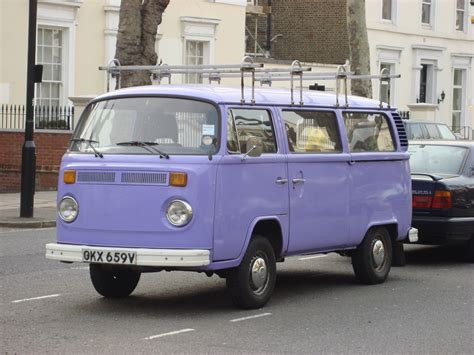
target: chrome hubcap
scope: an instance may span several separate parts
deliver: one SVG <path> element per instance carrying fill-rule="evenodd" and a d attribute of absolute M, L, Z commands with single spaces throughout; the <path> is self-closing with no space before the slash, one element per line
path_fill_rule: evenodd
<path fill-rule="evenodd" d="M 264 259 L 260 257 L 256 257 L 253 261 L 251 268 L 251 278 L 252 288 L 257 292 L 262 291 L 265 287 L 267 282 L 268 276 L 268 271 L 266 263 Z"/>
<path fill-rule="evenodd" d="M 383 263 L 385 258 L 385 251 L 383 242 L 380 240 L 376 240 L 374 244 L 373 245 L 372 254 L 374 263 L 376 268 L 380 267 Z"/>

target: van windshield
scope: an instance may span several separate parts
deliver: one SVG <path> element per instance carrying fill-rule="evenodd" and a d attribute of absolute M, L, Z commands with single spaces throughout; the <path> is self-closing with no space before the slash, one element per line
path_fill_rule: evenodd
<path fill-rule="evenodd" d="M 208 155 L 216 152 L 219 144 L 218 116 L 216 107 L 208 103 L 187 99 L 152 97 L 130 97 L 105 100 L 96 102 L 88 106 L 82 116 L 71 142 L 70 151 L 75 152 L 110 154 L 155 154 L 168 156 L 173 155 Z"/>

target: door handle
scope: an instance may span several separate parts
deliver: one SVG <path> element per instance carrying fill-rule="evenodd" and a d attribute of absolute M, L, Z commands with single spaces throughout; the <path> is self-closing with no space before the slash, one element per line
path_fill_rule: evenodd
<path fill-rule="evenodd" d="M 305 183 L 306 179 L 302 178 L 294 178 L 296 179 L 292 179 L 292 183 L 295 184 L 301 184 Z"/>
<path fill-rule="evenodd" d="M 275 181 L 276 184 L 284 185 L 284 184 L 288 183 L 288 179 L 284 178 L 282 178 L 278 177 Z"/>
<path fill-rule="evenodd" d="M 355 163 L 355 161 L 353 160 L 351 160 L 349 161 L 348 162 L 349 165 L 354 165 Z"/>

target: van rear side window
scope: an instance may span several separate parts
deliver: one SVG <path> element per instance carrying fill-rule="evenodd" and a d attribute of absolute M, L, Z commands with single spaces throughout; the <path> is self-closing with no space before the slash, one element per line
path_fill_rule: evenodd
<path fill-rule="evenodd" d="M 380 113 L 348 112 L 343 112 L 343 116 L 349 143 L 350 150 L 353 152 L 382 152 L 393 151 L 395 150 L 395 146 L 389 125 L 386 116 Z"/>
<path fill-rule="evenodd" d="M 282 113 L 286 130 L 290 152 L 295 153 L 329 153 L 342 152 L 342 147 L 338 129 L 336 116 L 334 112 L 322 111 L 296 110 L 284 110 Z"/>

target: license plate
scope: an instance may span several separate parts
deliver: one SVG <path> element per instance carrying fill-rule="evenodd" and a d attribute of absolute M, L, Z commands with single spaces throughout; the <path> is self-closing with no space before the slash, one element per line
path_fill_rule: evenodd
<path fill-rule="evenodd" d="M 82 258 L 83 262 L 92 263 L 118 264 L 131 265 L 135 265 L 137 262 L 137 257 L 136 252 L 124 251 L 114 251 L 83 249 L 82 254 Z"/>

